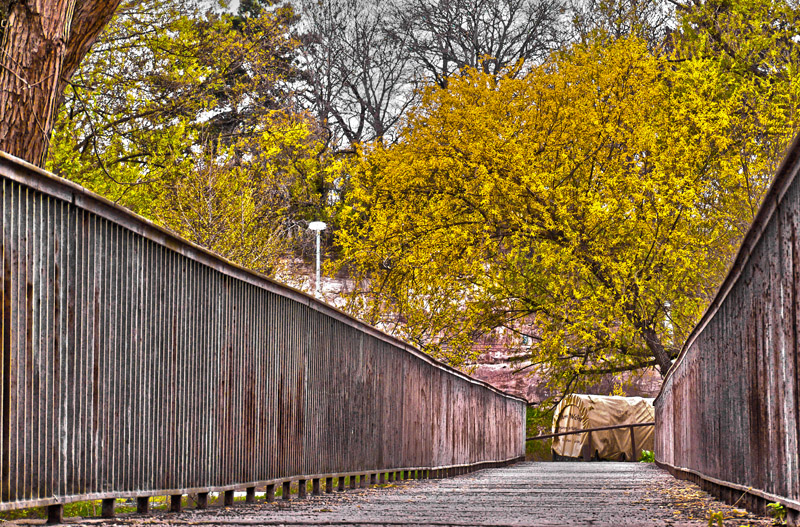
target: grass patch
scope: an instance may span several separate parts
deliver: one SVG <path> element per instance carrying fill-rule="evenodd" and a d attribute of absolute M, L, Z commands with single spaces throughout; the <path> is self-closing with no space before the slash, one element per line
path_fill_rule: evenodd
<path fill-rule="evenodd" d="M 90 501 L 81 501 L 64 504 L 64 510 L 63 514 L 65 518 L 73 517 L 88 518 L 99 517 L 101 513 L 101 500 L 92 500 Z M 10 521 L 24 519 L 47 519 L 47 512 L 45 507 L 36 507 L 0 512 L 0 521 Z M 136 502 L 124 499 L 117 499 L 115 510 L 118 514 L 136 512 Z M 151 498 L 152 508 L 155 508 L 156 502 L 159 498 Z M 161 498 L 165 504 L 164 508 L 168 507 L 167 498 Z"/>

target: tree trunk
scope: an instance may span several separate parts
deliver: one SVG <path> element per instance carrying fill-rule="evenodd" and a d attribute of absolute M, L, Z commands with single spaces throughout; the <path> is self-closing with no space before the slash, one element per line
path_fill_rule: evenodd
<path fill-rule="evenodd" d="M 665 377 L 672 364 L 672 361 L 669 354 L 661 342 L 655 330 L 649 327 L 641 327 L 640 329 L 647 345 L 658 365 L 661 376 Z"/>
<path fill-rule="evenodd" d="M 63 93 L 69 80 L 103 28 L 108 22 L 121 0 L 12 0 L 2 42 L 2 55 L 0 59 L 0 149 L 41 167 L 46 160 L 50 135 Z"/>

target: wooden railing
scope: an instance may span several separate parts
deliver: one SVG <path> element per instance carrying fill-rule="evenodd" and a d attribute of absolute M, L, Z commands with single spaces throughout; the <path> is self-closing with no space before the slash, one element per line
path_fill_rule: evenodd
<path fill-rule="evenodd" d="M 800 362 L 798 337 L 800 292 L 800 184 L 796 177 L 800 162 L 800 144 L 796 139 L 782 164 L 728 275 L 711 304 L 687 340 L 676 362 L 669 372 L 655 401 L 656 419 L 655 460 L 678 476 L 695 480 L 714 493 L 734 501 L 745 495 L 741 502 L 762 513 L 767 502 L 778 502 L 795 515 L 800 514 Z"/>
<path fill-rule="evenodd" d="M 645 422 L 643 423 L 630 423 L 583 429 L 527 437 L 525 441 L 541 440 L 584 433 L 588 434 L 586 443 L 582 448 L 581 457 L 585 462 L 591 460 L 593 448 L 592 447 L 592 433 L 599 431 L 614 430 L 628 428 L 630 433 L 631 453 L 629 460 L 636 461 L 636 452 L 637 452 L 634 428 L 648 426 L 655 426 L 655 422 Z"/>
<path fill-rule="evenodd" d="M 144 509 L 149 495 L 170 495 L 180 505 L 180 494 L 221 492 L 232 499 L 234 489 L 273 488 L 294 481 L 327 481 L 348 475 L 384 479 L 402 471 L 437 475 L 506 463 L 524 455 L 525 401 L 506 394 L 435 361 L 414 348 L 305 295 L 228 262 L 83 189 L 6 155 L 0 155 L 2 258 L 2 375 L 0 379 L 0 510 L 47 505 L 56 516 L 65 501 L 135 497 Z"/>

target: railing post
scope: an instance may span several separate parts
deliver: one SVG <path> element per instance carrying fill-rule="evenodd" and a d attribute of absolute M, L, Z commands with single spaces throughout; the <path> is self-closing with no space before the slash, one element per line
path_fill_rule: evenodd
<path fill-rule="evenodd" d="M 59 524 L 63 524 L 63 505 L 59 504 L 47 506 L 47 524 L 52 525 Z"/>
<path fill-rule="evenodd" d="M 306 499 L 307 495 L 307 484 L 306 480 L 298 480 L 298 499 Z"/>
<path fill-rule="evenodd" d="M 282 485 L 282 500 L 287 501 L 291 499 L 291 481 L 284 481 Z"/>
<path fill-rule="evenodd" d="M 102 500 L 101 505 L 101 517 L 107 519 L 114 518 L 115 514 L 115 498 L 107 498 Z"/>
<path fill-rule="evenodd" d="M 630 432 L 631 448 L 632 452 L 631 459 L 633 462 L 637 461 L 636 456 L 637 449 L 636 448 L 636 442 L 635 438 L 634 427 L 632 426 L 629 428 Z"/>

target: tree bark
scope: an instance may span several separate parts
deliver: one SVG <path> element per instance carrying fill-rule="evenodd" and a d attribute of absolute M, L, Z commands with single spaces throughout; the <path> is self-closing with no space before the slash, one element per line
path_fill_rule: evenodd
<path fill-rule="evenodd" d="M 672 361 L 669 354 L 661 342 L 655 330 L 650 327 L 641 327 L 640 329 L 647 345 L 658 365 L 661 376 L 664 378 L 672 365 Z"/>
<path fill-rule="evenodd" d="M 0 149 L 42 167 L 47 157 L 50 135 L 62 96 L 69 80 L 103 28 L 112 17 L 121 0 L 12 0 L 2 42 L 2 55 L 0 59 Z"/>

